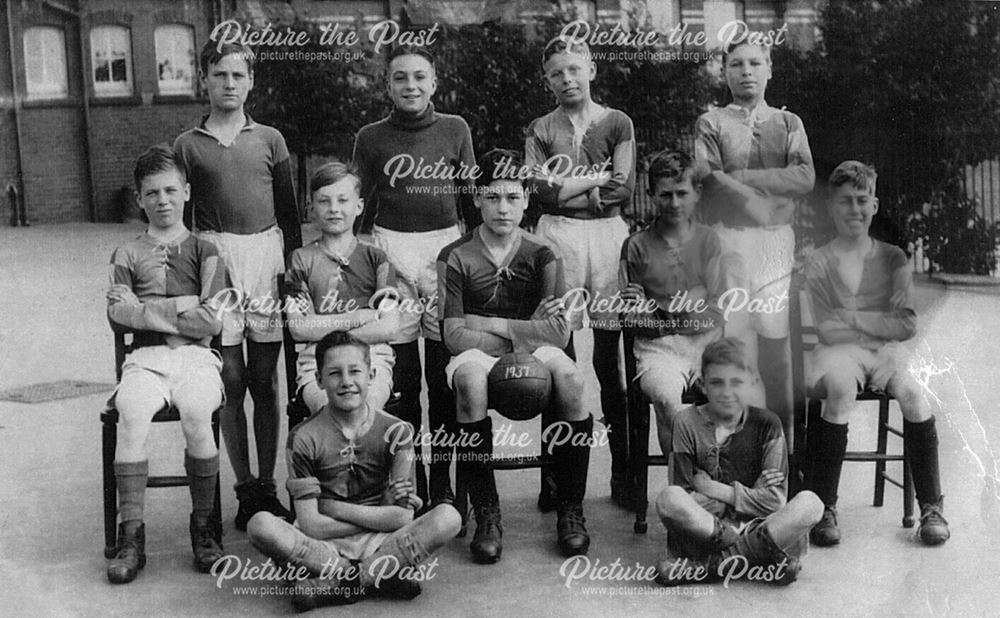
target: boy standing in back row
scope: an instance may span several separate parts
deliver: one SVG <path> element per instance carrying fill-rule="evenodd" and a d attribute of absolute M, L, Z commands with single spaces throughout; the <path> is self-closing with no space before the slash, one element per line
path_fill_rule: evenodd
<path fill-rule="evenodd" d="M 451 356 L 441 339 L 435 304 L 437 291 L 436 259 L 441 249 L 461 236 L 459 221 L 464 217 L 467 230 L 475 226 L 470 177 L 475 161 L 470 129 L 462 117 L 436 112 L 431 99 L 437 88 L 434 58 L 423 47 L 399 46 L 390 53 L 387 69 L 387 89 L 394 108 L 386 118 L 363 127 L 357 135 L 353 156 L 361 181 L 361 195 L 367 207 L 362 232 L 373 222 L 372 243 L 384 251 L 395 270 L 401 299 L 400 333 L 392 345 L 397 357 L 394 387 L 402 398 L 394 413 L 421 431 L 421 365 L 417 340 L 424 338 L 424 374 L 428 389 L 428 419 L 430 432 L 455 430 L 455 403 L 443 372 Z M 453 447 L 433 444 L 429 494 L 418 448 L 417 480 L 420 496 L 434 504 L 453 501 L 450 474 Z M 412 170 L 441 165 L 447 178 L 436 178 L 434 174 L 415 174 Z M 409 165 L 412 173 L 404 173 Z"/>
<path fill-rule="evenodd" d="M 703 220 L 717 227 L 724 249 L 739 256 L 738 266 L 729 273 L 728 287 L 742 288 L 754 299 L 759 299 L 781 309 L 773 312 L 738 315 L 727 324 L 727 335 L 737 336 L 745 341 L 763 382 L 767 407 L 787 422 L 790 417 L 788 362 L 788 294 L 795 250 L 795 237 L 791 226 L 796 201 L 812 190 L 815 178 L 812 157 L 803 123 L 796 114 L 769 106 L 764 98 L 771 71 L 770 48 L 744 41 L 728 47 L 723 56 L 724 75 L 733 99 L 732 104 L 709 111 L 698 119 L 696 130 L 696 158 L 712 172 L 705 178 L 703 197 Z"/>
<path fill-rule="evenodd" d="M 619 214 L 630 205 L 635 183 L 636 148 L 632 121 L 624 112 L 603 106 L 591 100 L 590 85 L 597 72 L 587 43 L 561 37 L 549 41 L 543 53 L 542 68 L 545 82 L 557 99 L 560 107 L 532 122 L 528 129 L 525 148 L 525 164 L 535 171 L 533 187 L 544 209 L 535 233 L 551 245 L 564 264 L 567 289 L 585 289 L 594 300 L 612 298 L 618 291 L 618 262 L 622 244 L 628 236 L 628 227 Z M 620 330 L 617 313 L 589 313 L 594 336 L 593 364 L 599 383 L 602 410 L 609 433 L 612 467 L 611 492 L 614 500 L 624 506 L 630 502 L 627 474 L 627 432 L 625 426 L 626 403 L 619 367 Z M 544 511 L 555 506 L 550 487 L 544 483 L 538 506 Z M 570 315 L 572 328 L 581 328 L 582 322 Z"/>
<path fill-rule="evenodd" d="M 234 471 L 239 508 L 234 525 L 242 531 L 252 514 L 264 510 L 282 516 L 290 516 L 277 499 L 274 477 L 280 425 L 274 376 L 282 339 L 280 312 L 244 310 L 248 301 L 278 309 L 277 276 L 285 271 L 285 257 L 301 245 L 301 228 L 293 188 L 288 149 L 281 134 L 273 128 L 255 123 L 244 111 L 244 104 L 253 84 L 253 52 L 240 44 L 207 42 L 200 56 L 201 75 L 212 109 L 199 125 L 176 138 L 174 148 L 185 166 L 192 188 L 191 205 L 193 228 L 200 236 L 216 245 L 226 265 L 232 293 L 226 300 L 230 308 L 223 314 L 222 353 L 226 398 L 221 425 L 229 458 Z M 257 478 L 251 474 L 244 400 L 248 388 L 254 405 L 254 430 L 258 468 Z"/>

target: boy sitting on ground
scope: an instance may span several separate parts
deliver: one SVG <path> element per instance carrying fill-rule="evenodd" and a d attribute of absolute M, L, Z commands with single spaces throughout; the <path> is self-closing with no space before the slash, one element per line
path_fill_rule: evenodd
<path fill-rule="evenodd" d="M 715 581 L 746 567 L 763 567 L 769 581 L 783 586 L 794 581 L 800 569 L 799 556 L 807 532 L 821 517 L 823 506 L 815 494 L 804 490 L 787 503 L 787 451 L 781 423 L 773 412 L 747 405 L 755 379 L 742 341 L 728 336 L 705 347 L 701 367 L 708 404 L 685 409 L 674 422 L 672 462 L 670 466 L 671 484 L 656 498 L 657 511 L 668 533 L 667 556 L 659 563 L 659 583 L 669 586 Z"/>
<path fill-rule="evenodd" d="M 457 535 L 462 519 L 450 504 L 441 504 L 416 520 L 413 513 L 422 507 L 414 482 L 413 430 L 410 425 L 366 403 L 373 374 L 369 345 L 347 333 L 331 332 L 316 345 L 317 377 L 329 400 L 322 411 L 295 427 L 288 438 L 287 458 L 289 477 L 286 485 L 295 503 L 296 526 L 266 511 L 259 512 L 247 523 L 251 544 L 279 564 L 290 564 L 308 575 L 308 579 L 293 582 L 292 602 L 299 611 L 321 606 L 356 602 L 371 593 L 411 599 L 422 591 L 411 574 L 438 549 Z"/>

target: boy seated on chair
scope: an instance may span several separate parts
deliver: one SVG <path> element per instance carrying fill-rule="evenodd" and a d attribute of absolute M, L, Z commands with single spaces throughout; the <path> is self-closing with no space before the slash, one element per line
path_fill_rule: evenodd
<path fill-rule="evenodd" d="M 493 452 L 492 422 L 487 413 L 488 374 L 500 356 L 514 351 L 531 353 L 551 371 L 554 413 L 571 436 L 550 448 L 559 498 L 557 532 L 559 547 L 566 556 L 585 554 L 590 546 L 582 508 L 588 470 L 593 419 L 583 408 L 584 379 L 576 365 L 563 351 L 569 339 L 570 330 L 561 296 L 565 293 L 561 265 L 549 245 L 519 227 L 528 202 L 520 153 L 494 149 L 478 161 L 475 201 L 484 222 L 441 251 L 438 261 L 439 307 L 444 341 L 454 356 L 446 367 L 446 378 L 456 394 L 457 418 L 461 432 L 457 452 L 457 478 L 463 479 L 476 515 L 477 527 L 470 548 L 477 563 L 496 563 L 502 553 L 502 525 L 494 472 L 488 464 Z"/>
<path fill-rule="evenodd" d="M 708 404 L 683 409 L 674 421 L 670 484 L 656 499 L 656 509 L 667 531 L 667 555 L 658 566 L 660 584 L 670 586 L 744 577 L 785 585 L 794 581 L 800 569 L 799 558 L 808 531 L 822 516 L 822 504 L 814 493 L 805 490 L 786 503 L 788 470 L 786 444 L 780 420 L 773 412 L 747 405 L 755 378 L 742 341 L 729 336 L 709 344 L 703 352 L 701 369 Z"/>
<path fill-rule="evenodd" d="M 904 444 L 921 513 L 918 535 L 925 545 L 940 545 L 951 536 L 943 512 L 938 453 L 938 438 L 935 421 L 917 383 L 908 370 L 908 353 L 901 343 L 916 334 L 916 317 L 911 300 L 912 277 L 906 254 L 899 248 L 871 238 L 868 232 L 879 205 L 876 195 L 876 172 L 872 167 L 856 161 L 844 161 L 832 173 L 829 182 L 828 208 L 837 230 L 837 238 L 813 253 L 806 267 L 806 281 L 821 342 L 813 354 L 807 376 L 807 386 L 820 391 L 826 397 L 818 427 L 808 427 L 805 486 L 818 494 L 825 505 L 824 517 L 809 535 L 814 545 L 829 546 L 840 542 L 836 508 L 838 484 L 847 443 L 849 413 L 856 407 L 857 394 L 866 388 L 887 393 L 898 401 L 904 420 Z"/>
<path fill-rule="evenodd" d="M 316 169 L 311 180 L 312 197 L 310 205 L 313 220 L 321 232 L 320 239 L 293 252 L 285 279 L 290 331 L 295 341 L 310 342 L 298 355 L 297 385 L 299 395 L 312 414 L 326 406 L 327 396 L 317 381 L 315 347 L 320 338 L 332 331 L 343 331 L 370 345 L 374 376 L 368 390 L 369 403 L 373 409 L 381 411 L 391 396 L 395 355 L 388 343 L 396 337 L 399 326 L 399 314 L 397 304 L 391 300 L 380 304 L 388 296 L 396 296 L 395 270 L 382 250 L 355 237 L 353 230 L 356 218 L 361 214 L 364 204 L 360 194 L 360 179 L 348 166 L 334 161 Z"/>
<path fill-rule="evenodd" d="M 462 519 L 450 504 L 441 504 L 416 520 L 413 513 L 423 505 L 415 490 L 414 471 L 413 428 L 407 423 L 372 406 L 367 393 L 374 375 L 368 344 L 346 332 L 330 332 L 316 346 L 317 378 L 329 399 L 322 410 L 294 428 L 288 437 L 287 459 L 289 475 L 287 487 L 293 499 L 297 521 L 295 526 L 268 512 L 259 512 L 247 523 L 251 544 L 280 565 L 292 564 L 293 603 L 300 611 L 323 605 L 354 603 L 370 593 L 401 598 L 412 598 L 421 592 L 417 577 L 433 566 L 424 563 L 436 550 L 457 535 Z"/>
<path fill-rule="evenodd" d="M 719 236 L 713 229 L 695 222 L 692 218 L 700 197 L 701 183 L 691 157 L 684 152 L 665 150 L 655 155 L 648 166 L 649 193 L 659 215 L 649 228 L 632 234 L 622 246 L 619 275 L 623 298 L 636 303 L 655 301 L 656 312 L 625 314 L 625 326 L 635 334 L 633 346 L 636 362 L 636 377 L 643 392 L 653 404 L 656 414 L 658 437 L 663 454 L 668 456 L 671 449 L 673 419 L 681 409 L 684 390 L 692 386 L 698 373 L 705 346 L 721 337 L 723 321 L 717 305 L 722 291 L 722 249 Z"/>
<path fill-rule="evenodd" d="M 148 149 L 137 160 L 134 172 L 137 201 L 150 220 L 146 233 L 115 250 L 111 260 L 111 286 L 107 294 L 107 314 L 114 330 L 134 333 L 132 352 L 125 358 L 120 382 L 110 402 L 119 413 L 114 467 L 118 491 L 120 520 L 117 553 L 107 566 L 107 578 L 114 583 L 130 583 L 145 564 L 144 498 L 148 475 L 146 445 L 153 415 L 169 404 L 178 410 L 186 443 L 185 466 L 189 479 L 191 497 L 190 534 L 197 570 L 206 573 L 221 555 L 221 522 L 212 519 L 220 459 L 212 430 L 212 415 L 222 402 L 221 358 L 210 346 L 211 338 L 221 332 L 218 294 L 225 289 L 225 271 L 215 246 L 189 233 L 182 221 L 183 208 L 191 193 L 183 167 L 171 148 L 161 144 Z"/>

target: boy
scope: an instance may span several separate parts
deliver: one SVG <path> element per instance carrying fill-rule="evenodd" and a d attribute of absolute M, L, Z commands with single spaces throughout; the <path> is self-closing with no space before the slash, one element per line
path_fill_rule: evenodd
<path fill-rule="evenodd" d="M 222 331 L 217 296 L 225 287 L 225 272 L 215 246 L 189 233 L 182 220 L 184 205 L 190 193 L 183 166 L 166 144 L 151 147 L 138 158 L 135 167 L 136 199 L 150 221 L 146 233 L 115 250 L 111 260 L 111 286 L 107 294 L 109 320 L 116 331 L 133 332 L 133 350 L 124 361 L 121 380 L 110 402 L 119 413 L 118 440 L 114 465 L 118 491 L 120 520 L 117 553 L 107 566 L 107 578 L 114 583 L 130 583 L 145 565 L 144 498 L 148 475 L 146 444 L 153 416 L 167 404 L 178 409 L 186 442 L 185 461 L 192 501 L 190 532 L 196 568 L 205 573 L 222 554 L 221 523 L 212 518 L 219 460 L 211 424 L 212 415 L 222 402 L 221 361 L 209 345 L 211 338 Z"/>
<path fill-rule="evenodd" d="M 316 380 L 315 342 L 331 331 L 344 331 L 370 345 L 374 375 L 369 391 L 369 403 L 373 409 L 382 410 L 391 396 L 394 354 L 388 343 L 397 335 L 399 321 L 398 307 L 391 301 L 380 308 L 374 303 L 387 295 L 395 296 L 395 273 L 385 254 L 378 248 L 358 240 L 353 231 L 355 220 L 363 211 L 359 178 L 344 164 L 337 162 L 323 165 L 315 170 L 310 183 L 312 216 L 322 235 L 318 240 L 293 252 L 285 279 L 290 333 L 298 341 L 312 342 L 298 354 L 297 385 L 303 401 L 313 414 L 327 405 L 327 396 Z"/>
<path fill-rule="evenodd" d="M 730 273 L 726 287 L 742 288 L 754 299 L 759 299 L 777 311 L 738 315 L 728 325 L 727 332 L 745 340 L 753 353 L 763 384 L 767 408 L 790 420 L 788 373 L 788 294 L 796 242 L 791 226 L 796 201 L 811 191 L 815 178 L 811 152 L 802 122 L 794 113 L 770 107 L 763 98 L 771 73 L 770 48 L 743 41 L 728 48 L 723 55 L 724 75 L 734 103 L 707 112 L 698 120 L 696 128 L 696 158 L 712 172 L 705 180 L 704 220 L 716 224 L 724 247 L 737 255 L 742 263 Z"/>
<path fill-rule="evenodd" d="M 533 353 L 552 374 L 551 406 L 571 437 L 557 444 L 543 446 L 552 457 L 559 500 L 557 530 L 558 545 L 566 556 L 585 554 L 590 546 L 582 508 L 586 485 L 593 419 L 582 407 L 583 381 L 580 371 L 564 351 L 570 331 L 561 297 L 565 291 L 561 265 L 555 254 L 540 239 L 519 228 L 527 203 L 520 158 L 514 151 L 494 150 L 480 158 L 475 200 L 484 222 L 442 251 L 438 259 L 440 314 L 445 343 L 454 355 L 446 369 L 449 386 L 455 388 L 459 428 L 457 475 L 465 479 L 478 524 L 470 548 L 477 563 L 494 563 L 502 553 L 502 529 L 500 509 L 493 470 L 487 464 L 493 453 L 492 424 L 487 414 L 487 377 L 498 357 L 513 351 Z"/>
<path fill-rule="evenodd" d="M 787 451 L 781 423 L 773 412 L 747 405 L 754 377 L 742 341 L 728 336 L 705 347 L 701 370 L 709 403 L 682 411 L 674 422 L 671 484 L 656 498 L 657 511 L 668 533 L 668 555 L 659 565 L 659 582 L 667 586 L 714 581 L 739 572 L 783 586 L 793 582 L 800 571 L 799 552 L 808 529 L 821 518 L 822 505 L 815 494 L 804 490 L 787 503 Z M 765 567 L 759 576 L 753 575 L 755 567 Z"/>
<path fill-rule="evenodd" d="M 653 314 L 626 314 L 626 329 L 630 319 L 655 320 L 660 324 L 636 327 L 633 345 L 640 387 L 653 404 L 656 412 L 658 435 L 663 454 L 669 455 L 672 443 L 671 429 L 674 417 L 680 409 L 683 392 L 695 380 L 705 346 L 721 337 L 723 321 L 718 309 L 718 298 L 722 291 L 722 251 L 719 237 L 713 229 L 692 221 L 694 210 L 699 201 L 701 184 L 690 156 L 684 152 L 666 150 L 656 154 L 649 164 L 649 193 L 659 214 L 651 227 L 630 236 L 622 246 L 619 277 L 623 298 L 638 303 L 651 299 L 656 301 L 657 309 Z M 683 309 L 671 313 L 667 308 L 674 297 L 687 303 Z"/>
<path fill-rule="evenodd" d="M 525 148 L 526 165 L 536 172 L 534 184 L 543 212 L 536 228 L 537 235 L 551 245 L 563 262 L 568 289 L 585 289 L 592 299 L 608 298 L 618 292 L 617 265 L 622 244 L 628 235 L 628 227 L 619 214 L 629 206 L 634 188 L 636 148 L 632 121 L 624 112 L 599 105 L 591 99 L 590 86 L 596 74 L 596 66 L 585 42 L 558 37 L 546 44 L 542 60 L 543 77 L 547 86 L 556 96 L 559 106 L 548 114 L 533 121 L 528 129 Z M 620 331 L 617 314 L 610 312 L 589 312 L 594 338 L 592 362 L 598 379 L 602 412 L 609 431 L 609 445 L 612 457 L 612 493 L 627 494 L 627 431 L 625 425 L 626 402 L 619 369 L 619 345 Z M 550 488 L 544 483 L 538 506 L 544 510 L 551 509 Z M 582 316 L 571 320 L 574 329 L 582 327 Z"/>
<path fill-rule="evenodd" d="M 287 562 L 296 568 L 296 582 L 292 602 L 300 611 L 323 605 L 354 603 L 370 592 L 409 599 L 421 593 L 418 582 L 406 574 L 457 535 L 462 520 L 452 505 L 440 505 L 416 520 L 413 513 L 423 505 L 415 492 L 412 430 L 406 423 L 366 403 L 372 375 L 368 344 L 344 332 L 331 332 L 316 345 L 317 377 L 329 399 L 322 411 L 295 427 L 289 436 L 287 455 L 289 475 L 287 487 L 294 500 L 297 522 L 294 526 L 267 512 L 260 512 L 249 521 L 248 534 L 253 545 L 281 566 Z"/>
<path fill-rule="evenodd" d="M 417 340 L 423 336 L 427 387 L 429 428 L 433 434 L 442 428 L 449 434 L 454 430 L 454 397 L 444 378 L 444 368 L 450 357 L 440 335 L 435 304 L 438 284 L 435 262 L 440 249 L 460 237 L 459 218 L 463 216 L 467 230 L 476 224 L 471 196 L 471 175 L 475 162 L 470 128 L 461 117 L 436 112 L 431 98 L 436 89 L 435 59 L 423 47 L 399 46 L 390 53 L 387 69 L 387 90 L 394 107 L 388 117 L 360 129 L 353 154 L 368 207 L 363 230 L 372 226 L 373 243 L 386 253 L 397 272 L 399 292 L 404 301 L 415 308 L 402 312 L 400 332 L 393 344 L 397 360 L 395 387 L 400 393 L 399 416 L 421 431 L 421 364 Z M 434 443 L 430 468 L 430 499 L 432 504 L 453 499 L 450 477 L 452 447 Z M 414 166 L 442 165 L 447 177 L 443 180 L 437 175 L 405 173 L 407 161 Z M 422 497 L 428 497 L 423 466 L 419 463 L 417 477 Z"/>
<path fill-rule="evenodd" d="M 288 150 L 279 131 L 254 122 L 242 109 L 253 84 L 253 53 L 243 45 L 208 41 L 200 55 L 201 80 L 209 95 L 210 111 L 199 126 L 180 135 L 173 144 L 192 182 L 191 215 L 195 231 L 217 246 L 226 264 L 231 289 L 223 319 L 222 352 L 226 399 L 220 424 L 235 477 L 239 507 L 234 525 L 243 531 L 250 516 L 260 509 L 290 517 L 277 499 L 274 472 L 277 457 L 280 416 L 276 401 L 274 375 L 282 338 L 278 306 L 277 276 L 284 271 L 286 255 L 301 245 L 301 228 L 293 189 Z M 253 401 L 253 421 L 259 476 L 251 473 L 244 399 L 248 389 Z"/>
<path fill-rule="evenodd" d="M 912 276 L 903 250 L 871 238 L 868 232 L 878 206 L 875 169 L 856 161 L 844 161 L 832 173 L 829 182 L 829 211 L 837 230 L 837 238 L 812 254 L 806 269 L 806 285 L 812 300 L 812 310 L 820 332 L 821 344 L 815 352 L 807 385 L 825 392 L 825 405 L 818 425 L 808 430 L 805 486 L 818 494 L 826 507 L 822 519 L 810 534 L 812 542 L 823 547 L 840 543 L 836 509 L 837 491 L 847 440 L 849 415 L 856 405 L 857 393 L 866 387 L 886 392 L 897 400 L 904 418 L 904 444 L 921 512 L 919 536 L 926 545 L 941 545 L 951 536 L 943 512 L 935 421 L 917 383 L 907 369 L 907 352 L 899 342 L 912 338 L 916 332 L 916 316 L 911 303 Z"/>

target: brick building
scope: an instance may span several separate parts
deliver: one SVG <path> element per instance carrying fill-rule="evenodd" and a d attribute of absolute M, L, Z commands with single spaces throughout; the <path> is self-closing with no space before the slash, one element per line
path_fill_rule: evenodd
<path fill-rule="evenodd" d="M 757 31 L 787 23 L 791 44 L 807 48 L 815 40 L 816 6 L 821 0 L 512 0 L 161 0 L 6 0 L 0 19 L 0 49 L 5 59 L 0 66 L 0 225 L 17 224 L 10 197 L 15 195 L 30 222 L 113 221 L 121 217 L 123 200 L 130 200 L 131 168 L 135 157 L 151 144 L 169 140 L 198 121 L 207 104 L 197 82 L 197 52 L 208 38 L 214 25 L 229 18 L 251 23 L 309 21 L 339 24 L 362 31 L 387 18 L 413 25 L 477 23 L 492 19 L 527 23 L 558 8 L 573 8 L 581 19 L 604 24 L 637 22 L 661 32 L 682 24 L 692 32 L 710 31 L 731 20 L 742 20 Z"/>

